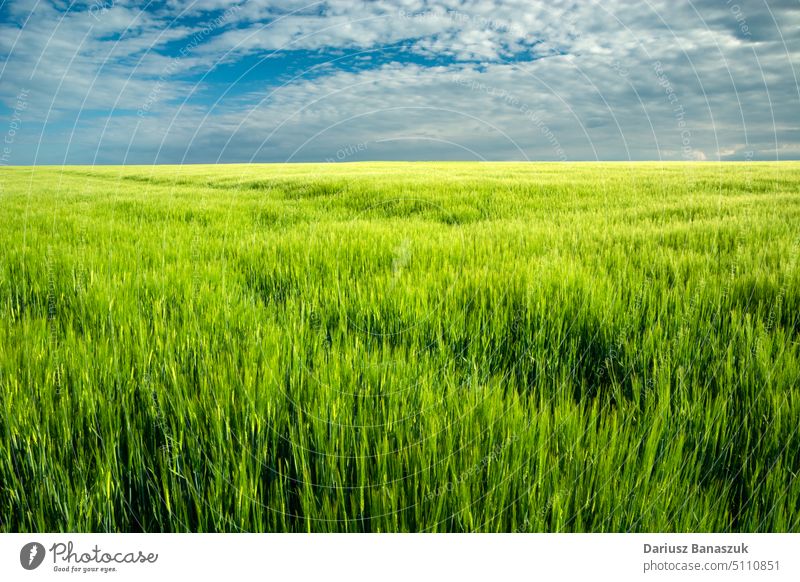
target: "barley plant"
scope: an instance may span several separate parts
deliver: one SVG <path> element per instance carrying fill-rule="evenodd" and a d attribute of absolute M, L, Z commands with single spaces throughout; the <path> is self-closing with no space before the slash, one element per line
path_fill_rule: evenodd
<path fill-rule="evenodd" d="M 440 532 L 800 531 L 800 163 L 608 163 L 598 164 L 361 163 L 357 164 L 6 168 L 0 170 L 0 531 L 236 532 L 241 531 Z"/>

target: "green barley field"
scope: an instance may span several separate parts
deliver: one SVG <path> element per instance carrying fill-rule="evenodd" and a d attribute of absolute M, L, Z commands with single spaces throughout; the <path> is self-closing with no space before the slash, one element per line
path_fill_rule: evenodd
<path fill-rule="evenodd" d="M 0 168 L 0 527 L 1 531 L 440 532 L 800 531 L 800 163 L 609 163 L 599 164 L 360 163 L 356 164 Z"/>

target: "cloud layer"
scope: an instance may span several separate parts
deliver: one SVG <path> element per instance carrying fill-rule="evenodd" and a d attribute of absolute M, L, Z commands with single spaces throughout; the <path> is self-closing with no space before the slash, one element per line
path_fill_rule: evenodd
<path fill-rule="evenodd" d="M 321 2 L 252 0 L 236 4 L 218 1 L 136 3 L 119 0 L 74 3 L 13 0 L 0 7 L 0 98 L 5 112 L 3 164 L 234 162 L 238 161 L 351 161 L 367 159 L 671 160 L 800 159 L 800 87 L 795 64 L 800 56 L 800 4 L 795 0 L 700 0 L 676 5 L 669 1 L 541 2 L 526 0 L 369 1 L 331 0 Z"/>

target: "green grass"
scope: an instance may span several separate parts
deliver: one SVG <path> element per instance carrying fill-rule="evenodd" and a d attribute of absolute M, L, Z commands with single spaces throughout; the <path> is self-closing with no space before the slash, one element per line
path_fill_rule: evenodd
<path fill-rule="evenodd" d="M 0 169 L 0 531 L 800 531 L 800 164 L 580 164 L 369 163 L 340 165 L 14 168 Z"/>

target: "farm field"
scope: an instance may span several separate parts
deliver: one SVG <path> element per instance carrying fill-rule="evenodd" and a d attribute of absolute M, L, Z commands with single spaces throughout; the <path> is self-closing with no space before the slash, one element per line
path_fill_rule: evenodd
<path fill-rule="evenodd" d="M 0 172 L 0 531 L 403 532 L 800 531 L 800 163 L 391 163 L 117 167 L 1 168 Z"/>

